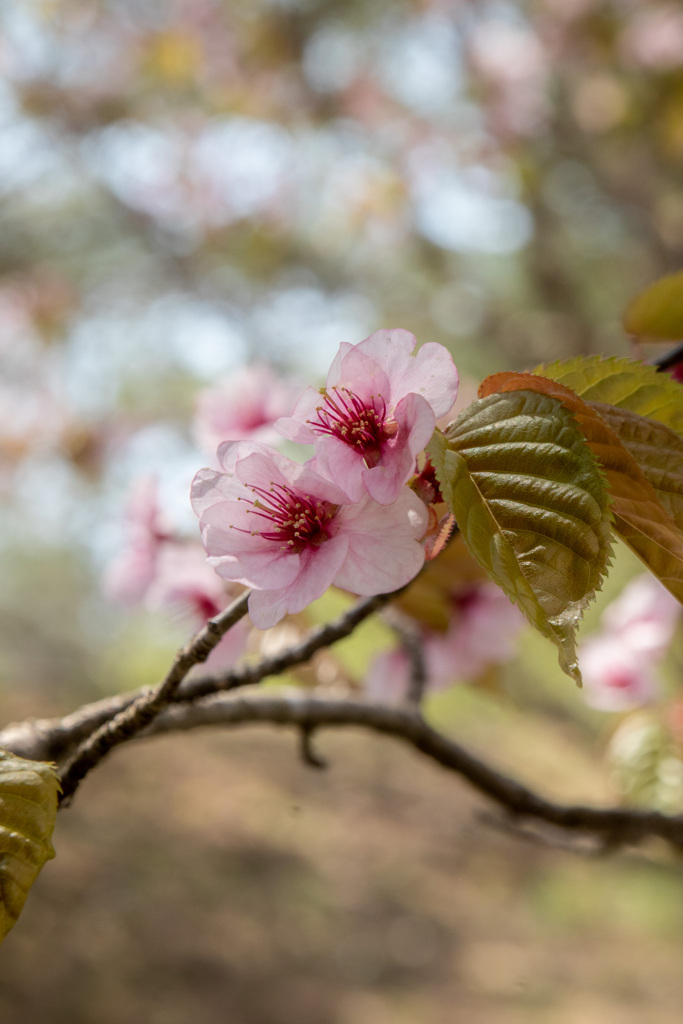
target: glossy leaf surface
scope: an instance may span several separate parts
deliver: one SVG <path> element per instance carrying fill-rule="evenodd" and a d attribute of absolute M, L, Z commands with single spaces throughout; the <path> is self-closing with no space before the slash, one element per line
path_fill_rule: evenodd
<path fill-rule="evenodd" d="M 488 378 L 481 384 L 480 393 L 508 392 L 531 387 L 558 399 L 571 411 L 604 472 L 610 489 L 616 530 L 643 562 L 679 600 L 683 602 L 683 535 L 670 511 L 676 502 L 676 473 L 667 478 L 661 447 L 665 437 L 672 438 L 679 447 L 682 443 L 676 434 L 660 424 L 624 410 L 595 403 L 586 402 L 570 389 L 554 381 L 535 374 L 500 373 Z M 620 428 L 624 430 L 633 450 L 623 443 L 618 432 Z M 637 453 L 644 459 L 643 467 L 639 463 L 635 448 L 638 438 L 642 444 Z M 673 466 L 677 449 L 674 445 L 668 465 Z M 653 440 L 651 446 L 646 443 L 650 436 Z M 608 414 L 612 417 L 612 426 L 607 418 Z"/>
<path fill-rule="evenodd" d="M 608 562 L 611 536 L 609 507 L 606 486 L 596 462 L 570 412 L 558 399 L 526 390 L 507 394 L 493 394 L 472 404 L 446 431 L 446 435 L 436 434 L 429 449 L 443 493 L 454 514 L 467 545 L 475 557 L 512 600 L 518 603 L 534 626 L 559 646 L 561 667 L 580 682 L 574 643 L 575 628 L 585 606 L 598 588 Z"/>

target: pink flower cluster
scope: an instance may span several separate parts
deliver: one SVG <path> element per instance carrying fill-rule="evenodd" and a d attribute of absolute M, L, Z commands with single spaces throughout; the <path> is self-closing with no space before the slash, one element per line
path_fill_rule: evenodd
<path fill-rule="evenodd" d="M 669 647 L 681 614 L 681 605 L 655 577 L 647 574 L 637 577 L 626 586 L 618 599 L 608 606 L 602 617 L 602 629 L 585 640 L 579 650 L 586 700 L 595 708 L 606 711 L 626 711 L 651 702 L 657 697 L 661 686 L 659 667 Z"/>
<path fill-rule="evenodd" d="M 124 605 L 142 604 L 153 611 L 164 609 L 189 620 L 195 629 L 224 608 L 234 596 L 227 585 L 219 579 L 207 563 L 200 543 L 182 540 L 176 536 L 160 510 L 155 477 L 149 476 L 135 481 L 129 495 L 125 517 L 125 542 L 117 556 L 108 566 L 103 578 L 103 588 L 107 597 Z M 214 670 L 233 663 L 243 652 L 246 639 L 246 628 L 239 622 L 217 645 L 206 663 Z"/>
<path fill-rule="evenodd" d="M 440 345 L 427 344 L 415 355 L 416 338 L 404 330 L 380 330 L 358 345 L 342 344 L 322 390 L 307 389 L 295 405 L 291 416 L 277 420 L 275 427 L 291 441 L 315 445 L 315 456 L 302 466 L 258 441 L 226 441 L 217 448 L 220 471 L 205 469 L 196 474 L 191 491 L 192 504 L 200 519 L 202 540 L 212 566 L 220 576 L 253 588 L 248 607 L 254 623 L 261 628 L 271 627 L 286 614 L 300 611 L 333 584 L 363 596 L 399 589 L 417 574 L 425 558 L 421 542 L 429 522 L 425 506 L 407 484 L 416 471 L 416 459 L 431 437 L 437 418 L 450 411 L 457 393 L 458 374 L 448 351 Z"/>

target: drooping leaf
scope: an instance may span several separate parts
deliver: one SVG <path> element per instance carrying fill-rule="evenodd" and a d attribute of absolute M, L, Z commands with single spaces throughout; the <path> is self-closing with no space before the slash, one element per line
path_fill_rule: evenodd
<path fill-rule="evenodd" d="M 470 405 L 443 435 L 437 431 L 428 449 L 444 496 L 473 555 L 513 601 L 517 602 L 534 626 L 558 646 L 562 668 L 580 683 L 574 640 L 575 629 L 584 608 L 599 586 L 609 559 L 611 531 L 607 488 L 596 462 L 569 410 L 558 399 L 526 390 L 488 396 Z"/>
<path fill-rule="evenodd" d="M 28 892 L 45 862 L 55 856 L 51 840 L 56 817 L 59 782 L 54 768 L 47 764 L 20 758 L 5 750 L 0 749 L 0 942 L 17 921 Z"/>
<path fill-rule="evenodd" d="M 615 529 L 632 549 L 678 600 L 683 602 L 683 535 L 669 509 L 675 501 L 676 482 L 661 473 L 663 455 L 651 451 L 642 468 L 635 456 L 600 412 L 609 407 L 585 401 L 565 385 L 535 374 L 500 373 L 486 379 L 480 387 L 480 394 L 503 393 L 531 388 L 558 399 L 572 412 L 590 447 L 604 471 L 611 492 Z M 660 424 L 615 407 L 612 414 L 615 425 L 622 423 L 628 436 L 629 430 L 638 437 L 637 422 L 642 422 L 639 437 L 642 442 L 648 437 L 647 423 L 651 425 L 654 437 L 663 438 L 655 431 L 660 430 L 675 439 L 679 446 L 683 444 L 678 436 Z M 661 484 L 661 495 L 658 490 L 656 480 Z"/>
<path fill-rule="evenodd" d="M 653 487 L 662 506 L 679 529 L 683 532 L 683 438 L 664 425 L 632 412 L 601 403 L 590 403 L 593 408 L 618 436 L 622 444 L 637 463 L 646 478 Z"/>
<path fill-rule="evenodd" d="M 673 379 L 666 373 L 657 372 L 655 368 L 630 359 L 606 358 L 590 356 L 575 358 L 537 367 L 533 372 L 567 386 L 588 402 L 597 402 L 614 405 L 665 424 L 678 433 L 683 435 L 683 385 Z"/>
<path fill-rule="evenodd" d="M 664 339 L 672 340 L 683 339 L 683 272 L 678 272 L 658 280 L 636 296 L 628 306 L 623 316 L 623 324 L 626 331 L 646 341 L 650 339 L 657 341 Z"/>

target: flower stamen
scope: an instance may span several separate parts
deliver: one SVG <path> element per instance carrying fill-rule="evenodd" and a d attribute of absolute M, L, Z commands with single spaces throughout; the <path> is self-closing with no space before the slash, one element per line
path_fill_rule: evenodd
<path fill-rule="evenodd" d="M 380 459 L 384 443 L 396 434 L 398 428 L 396 423 L 388 419 L 386 403 L 381 395 L 370 397 L 371 404 L 367 404 L 347 388 L 337 388 L 321 389 L 325 401 L 315 409 L 315 417 L 307 421 L 312 430 L 317 434 L 326 434 L 336 438 L 360 451 L 369 467 L 376 466 Z"/>
<path fill-rule="evenodd" d="M 238 532 L 250 533 L 269 541 L 279 542 L 282 550 L 298 553 L 308 547 L 317 547 L 330 537 L 329 524 L 336 514 L 338 506 L 306 495 L 299 494 L 285 485 L 272 484 L 270 489 L 253 486 L 249 488 L 256 497 L 255 501 L 244 499 L 252 506 L 247 512 L 271 524 L 271 529 L 256 529 L 252 531 L 237 527 Z"/>

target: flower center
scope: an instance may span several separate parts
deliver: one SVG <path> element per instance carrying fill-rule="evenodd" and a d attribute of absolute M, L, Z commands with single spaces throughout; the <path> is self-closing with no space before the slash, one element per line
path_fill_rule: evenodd
<path fill-rule="evenodd" d="M 296 554 L 308 547 L 316 547 L 330 538 L 329 525 L 337 511 L 338 506 L 326 501 L 319 500 L 309 495 L 299 494 L 285 485 L 272 484 L 270 489 L 251 487 L 251 491 L 257 496 L 248 512 L 266 521 L 263 528 L 252 531 L 252 535 L 258 535 L 267 540 L 280 543 L 282 549 Z"/>
<path fill-rule="evenodd" d="M 323 404 L 317 407 L 315 417 L 308 422 L 314 433 L 330 435 L 353 447 L 362 454 L 367 466 L 372 467 L 379 463 L 383 444 L 397 433 L 398 427 L 396 423 L 387 419 L 386 403 L 381 396 L 372 396 L 372 404 L 368 405 L 347 388 L 322 389 L 324 396 Z"/>

